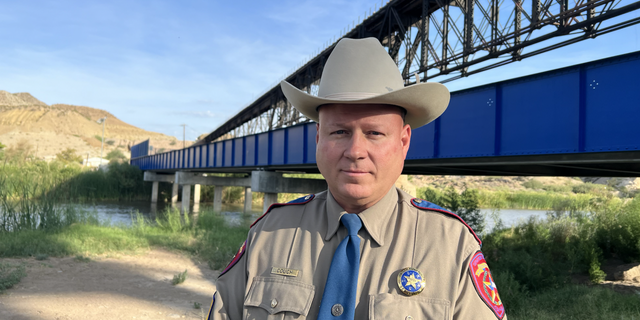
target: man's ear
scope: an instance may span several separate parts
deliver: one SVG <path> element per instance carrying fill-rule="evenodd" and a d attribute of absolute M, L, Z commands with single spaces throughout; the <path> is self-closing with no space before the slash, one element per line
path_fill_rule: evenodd
<path fill-rule="evenodd" d="M 412 133 L 410 125 L 406 124 L 405 124 L 402 129 L 401 136 L 401 141 L 403 148 L 404 157 L 406 160 L 406 156 L 408 152 L 410 146 L 411 136 Z"/>

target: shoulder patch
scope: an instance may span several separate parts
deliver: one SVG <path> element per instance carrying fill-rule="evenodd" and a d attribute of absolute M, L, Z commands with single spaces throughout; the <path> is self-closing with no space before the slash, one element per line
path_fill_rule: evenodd
<path fill-rule="evenodd" d="M 251 224 L 250 228 L 252 227 L 259 221 L 269 213 L 272 209 L 284 206 L 291 205 L 300 205 L 305 204 L 309 202 L 315 198 L 315 194 L 311 194 L 291 201 L 287 203 L 275 203 L 270 206 L 265 213 L 256 220 Z"/>
<path fill-rule="evenodd" d="M 221 273 L 219 276 L 220 277 L 230 270 L 233 266 L 235 266 L 242 256 L 243 256 L 246 249 L 246 239 L 245 241 L 240 248 L 231 261 L 227 266 Z"/>
<path fill-rule="evenodd" d="M 493 312 L 498 319 L 503 319 L 505 315 L 505 310 L 487 264 L 483 255 L 479 250 L 472 257 L 469 266 L 469 272 L 476 290 L 478 294 L 481 298 Z"/>
<path fill-rule="evenodd" d="M 446 214 L 454 217 L 464 224 L 472 234 L 479 244 L 482 247 L 482 242 L 473 229 L 460 217 L 456 214 L 439 206 L 425 200 L 420 199 L 416 198 L 411 199 L 411 204 L 417 208 L 427 210 L 434 211 Z"/>

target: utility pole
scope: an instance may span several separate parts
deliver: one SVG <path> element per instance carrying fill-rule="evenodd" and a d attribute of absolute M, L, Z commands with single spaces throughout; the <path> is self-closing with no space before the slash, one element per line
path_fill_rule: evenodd
<path fill-rule="evenodd" d="M 181 124 L 182 127 L 183 125 L 183 150 L 186 146 L 185 145 L 185 136 L 186 124 Z"/>
<path fill-rule="evenodd" d="M 102 135 L 101 144 L 100 165 L 98 166 L 102 165 L 103 154 L 104 144 L 104 132 L 105 124 L 107 117 L 105 116 L 97 121 L 97 123 L 102 124 Z"/>

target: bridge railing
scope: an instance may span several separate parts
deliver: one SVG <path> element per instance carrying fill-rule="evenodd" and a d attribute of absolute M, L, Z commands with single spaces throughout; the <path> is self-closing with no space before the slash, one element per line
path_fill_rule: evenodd
<path fill-rule="evenodd" d="M 143 170 L 167 170 L 242 167 L 250 167 L 288 165 L 315 164 L 315 146 L 316 126 L 314 122 L 299 125 L 263 133 L 185 148 L 136 159 L 132 157 L 131 164 L 139 167 Z"/>

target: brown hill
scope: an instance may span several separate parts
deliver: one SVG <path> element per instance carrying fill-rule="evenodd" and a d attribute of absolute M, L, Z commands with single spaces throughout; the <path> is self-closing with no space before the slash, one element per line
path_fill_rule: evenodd
<path fill-rule="evenodd" d="M 104 155 L 114 149 L 119 148 L 128 155 L 128 147 L 147 139 L 151 139 L 151 143 L 156 149 L 174 149 L 181 145 L 176 138 L 138 128 L 122 121 L 107 111 L 88 107 L 63 104 L 54 104 L 49 106 L 28 93 L 18 93 L 14 94 L 4 91 L 0 91 L 0 142 L 10 147 L 17 145 L 21 141 L 27 141 L 33 148 L 39 158 L 50 157 L 67 148 L 75 148 L 78 154 L 85 155 L 92 157 L 100 155 L 102 131 L 102 125 L 96 122 L 99 118 L 107 117 L 104 128 L 105 146 Z"/>

